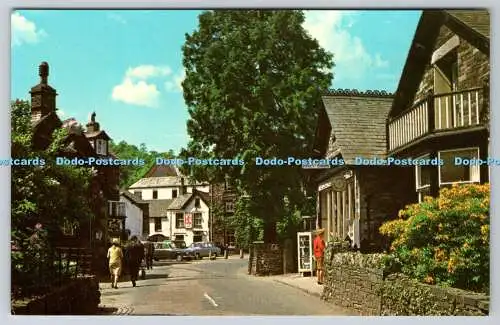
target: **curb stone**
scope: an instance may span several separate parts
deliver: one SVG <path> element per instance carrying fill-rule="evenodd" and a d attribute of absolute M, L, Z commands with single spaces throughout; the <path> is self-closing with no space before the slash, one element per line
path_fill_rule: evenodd
<path fill-rule="evenodd" d="M 321 294 L 317 292 L 312 291 L 298 286 L 296 286 L 285 281 L 277 279 L 273 279 L 274 281 L 288 286 L 293 288 L 298 289 L 308 294 L 315 296 L 319 298 L 321 297 Z"/>

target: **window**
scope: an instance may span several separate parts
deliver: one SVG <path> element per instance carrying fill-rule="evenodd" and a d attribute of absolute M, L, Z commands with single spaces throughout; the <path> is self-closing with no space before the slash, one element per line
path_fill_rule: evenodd
<path fill-rule="evenodd" d="M 176 213 L 175 217 L 176 219 L 176 228 L 184 228 L 184 213 L 180 212 L 181 213 Z"/>
<path fill-rule="evenodd" d="M 458 62 L 457 51 L 451 51 L 435 63 L 434 68 L 434 92 L 436 95 L 445 94 L 449 94 L 435 97 L 435 127 L 438 129 L 443 129 L 452 127 L 457 125 L 457 112 L 460 108 L 459 103 L 459 98 L 455 95 L 451 95 L 450 93 L 458 90 Z"/>
<path fill-rule="evenodd" d="M 96 141 L 96 153 L 100 155 L 107 155 L 107 145 L 106 140 L 98 139 Z"/>
<path fill-rule="evenodd" d="M 115 201 L 108 201 L 109 211 L 109 215 L 117 217 L 117 216 L 121 217 L 126 216 L 126 209 L 125 202 Z"/>
<path fill-rule="evenodd" d="M 154 218 L 155 230 L 155 232 L 161 232 L 162 230 L 162 218 Z"/>
<path fill-rule="evenodd" d="M 225 203 L 225 206 L 226 212 L 230 213 L 234 212 L 234 203 L 229 201 Z"/>
<path fill-rule="evenodd" d="M 200 198 L 195 198 L 195 208 L 199 208 L 201 207 L 200 202 Z"/>
<path fill-rule="evenodd" d="M 200 213 L 193 213 L 193 216 L 194 228 L 202 228 L 202 214 Z"/>
<path fill-rule="evenodd" d="M 175 188 L 173 191 L 172 189 L 172 198 L 177 198 L 178 194 L 178 192 Z"/>
<path fill-rule="evenodd" d="M 419 202 L 422 202 L 425 196 L 430 196 L 430 191 L 431 181 L 430 183 L 431 172 L 433 168 L 436 168 L 436 166 L 424 165 L 418 165 L 414 168 L 416 168 L 416 190 L 418 194 L 418 198 Z M 430 159 L 430 155 L 426 155 L 416 158 L 418 159 Z"/>
<path fill-rule="evenodd" d="M 67 236 L 73 236 L 77 233 L 75 231 L 78 226 L 78 223 L 76 222 L 70 222 L 67 220 L 65 220 L 63 226 L 61 227 L 62 229 L 63 234 Z"/>
<path fill-rule="evenodd" d="M 157 190 L 153 190 L 152 196 L 153 194 L 153 199 L 158 199 L 158 191 Z"/>
<path fill-rule="evenodd" d="M 142 198 L 142 191 L 134 191 L 134 195 L 140 198 L 141 200 Z"/>
<path fill-rule="evenodd" d="M 225 188 L 226 190 L 230 190 L 232 189 L 232 185 L 230 180 L 229 177 L 226 177 L 225 182 Z"/>
<path fill-rule="evenodd" d="M 443 166 L 439 166 L 439 185 L 447 185 L 457 183 L 472 183 L 480 181 L 480 170 L 478 164 L 470 164 L 471 159 L 479 160 L 479 148 L 466 148 L 468 149 L 448 150 L 438 152 L 438 158 L 443 160 Z"/>
<path fill-rule="evenodd" d="M 196 235 L 193 235 L 193 242 L 199 242 L 203 241 L 203 235 L 198 234 L 194 234 Z"/>
<path fill-rule="evenodd" d="M 227 237 L 227 242 L 226 242 L 229 246 L 234 247 L 236 244 L 236 242 L 234 234 L 228 234 Z"/>

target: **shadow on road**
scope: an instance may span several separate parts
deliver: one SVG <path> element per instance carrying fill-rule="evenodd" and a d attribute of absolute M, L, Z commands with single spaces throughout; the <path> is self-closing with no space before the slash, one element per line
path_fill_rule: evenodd
<path fill-rule="evenodd" d="M 114 307 L 99 307 L 97 313 L 97 315 L 111 315 L 116 312 L 117 312 L 118 308 Z"/>

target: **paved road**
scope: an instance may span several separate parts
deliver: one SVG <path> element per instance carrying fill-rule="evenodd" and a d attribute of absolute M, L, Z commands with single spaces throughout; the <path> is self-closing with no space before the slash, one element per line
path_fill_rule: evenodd
<path fill-rule="evenodd" d="M 115 314 L 152 315 L 230 315 L 239 316 L 262 315 L 346 315 L 344 311 L 322 301 L 318 298 L 307 294 L 299 290 L 277 282 L 267 277 L 255 277 L 247 275 L 247 259 L 218 259 L 214 261 L 207 260 L 188 262 L 161 262 L 151 271 L 147 274 L 146 280 L 140 280 L 137 287 L 133 288 L 130 282 L 121 282 L 118 289 L 111 289 L 109 283 L 101 283 L 101 303 L 107 307 L 114 307 Z"/>

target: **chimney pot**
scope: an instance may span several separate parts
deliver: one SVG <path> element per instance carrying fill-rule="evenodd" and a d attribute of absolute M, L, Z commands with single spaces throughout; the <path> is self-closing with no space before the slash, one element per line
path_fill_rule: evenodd
<path fill-rule="evenodd" d="M 49 67 L 48 63 L 44 61 L 39 66 L 39 76 L 41 77 L 41 81 L 39 81 L 43 84 L 47 84 L 48 82 L 49 71 Z"/>

